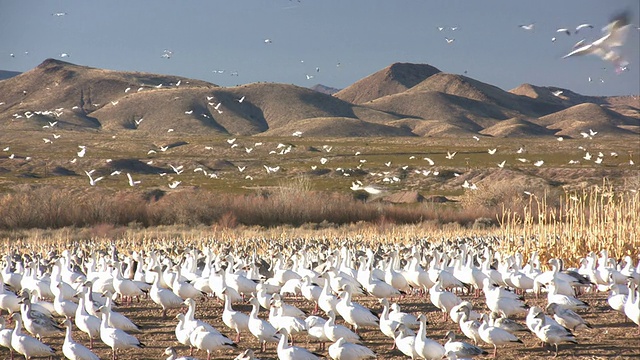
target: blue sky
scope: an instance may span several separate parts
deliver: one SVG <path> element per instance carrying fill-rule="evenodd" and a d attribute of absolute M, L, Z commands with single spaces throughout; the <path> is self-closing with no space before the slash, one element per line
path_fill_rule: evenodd
<path fill-rule="evenodd" d="M 342 88 L 395 62 L 428 63 L 445 72 L 463 74 L 508 90 L 524 83 L 567 88 L 586 95 L 640 94 L 640 67 L 639 32 L 634 26 L 622 51 L 630 63 L 627 71 L 617 76 L 612 65 L 594 56 L 561 59 L 579 39 L 595 40 L 612 15 L 625 9 L 631 10 L 631 22 L 638 25 L 639 0 L 566 0 L 560 1 L 538 0 L 437 0 L 299 0 L 121 0 L 99 1 L 75 0 L 0 0 L 0 70 L 28 71 L 49 57 L 84 65 L 117 70 L 140 71 L 178 75 L 205 80 L 225 87 L 260 81 L 291 83 L 302 86 L 318 84 Z M 570 36 L 555 31 L 559 27 L 572 28 L 585 21 L 595 27 Z M 522 30 L 517 25 L 535 23 L 533 31 Z M 169 59 L 161 57 L 165 48 L 174 52 Z M 61 53 L 69 53 L 69 58 L 60 58 Z M 456 39 L 448 45 L 445 37 Z M 65 16 L 53 16 L 59 12 L 67 12 Z"/>

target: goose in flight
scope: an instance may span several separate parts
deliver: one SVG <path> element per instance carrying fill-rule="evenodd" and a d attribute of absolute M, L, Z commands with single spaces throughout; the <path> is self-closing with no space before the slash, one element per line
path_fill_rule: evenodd
<path fill-rule="evenodd" d="M 586 23 L 584 23 L 577 26 L 575 31 L 576 35 L 581 29 L 588 28 L 593 28 L 593 25 Z"/>
<path fill-rule="evenodd" d="M 454 157 L 457 153 L 458 152 L 454 152 L 452 153 L 448 151 L 447 152 L 446 158 L 449 159 L 453 159 Z"/>
<path fill-rule="evenodd" d="M 129 186 L 133 187 L 134 186 L 138 184 L 140 184 L 141 181 L 134 181 L 131 176 L 130 173 L 126 173 L 128 180 Z"/>
<path fill-rule="evenodd" d="M 97 182 L 103 179 L 105 177 L 103 176 L 93 179 L 90 172 L 86 171 L 85 170 L 85 174 L 89 177 L 89 181 L 91 186 L 95 186 Z"/>
<path fill-rule="evenodd" d="M 529 31 L 534 29 L 535 25 L 534 23 L 530 23 L 530 24 L 523 25 L 519 25 L 519 27 L 525 30 Z"/>
<path fill-rule="evenodd" d="M 614 18 L 603 30 L 605 34 L 600 38 L 590 43 L 578 47 L 563 57 L 563 59 L 568 57 L 592 54 L 599 56 L 604 60 L 612 62 L 616 67 L 616 72 L 620 73 L 625 66 L 629 63 L 614 49 L 623 45 L 627 34 L 631 26 L 629 22 L 629 15 L 626 11 L 614 17 Z M 589 26 L 583 26 L 583 28 Z"/>

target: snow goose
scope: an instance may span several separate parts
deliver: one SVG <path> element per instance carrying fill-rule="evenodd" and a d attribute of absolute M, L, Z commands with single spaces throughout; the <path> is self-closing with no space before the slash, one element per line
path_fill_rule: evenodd
<path fill-rule="evenodd" d="M 254 351 L 251 349 L 247 349 L 242 353 L 240 354 L 235 358 L 232 360 L 261 360 L 257 358 L 256 359 Z"/>
<path fill-rule="evenodd" d="M 21 298 L 14 293 L 6 289 L 5 288 L 5 284 L 2 280 L 2 277 L 7 275 L 3 273 L 0 277 L 0 310 L 5 310 L 11 314 L 20 311 L 20 302 Z"/>
<path fill-rule="evenodd" d="M 196 301 L 190 298 L 186 300 L 185 299 L 184 304 L 188 306 L 187 311 L 185 315 L 185 328 L 192 331 L 198 327 L 202 326 L 208 331 L 216 333 L 220 332 L 208 323 L 202 320 L 195 318 L 196 306 Z"/>
<path fill-rule="evenodd" d="M 292 346 L 288 344 L 288 334 L 285 328 L 279 330 L 281 337 L 278 343 L 277 350 L 278 360 L 317 360 L 321 355 L 313 353 L 306 349 L 301 347 L 296 346 Z"/>
<path fill-rule="evenodd" d="M 80 297 L 78 307 L 75 316 L 75 323 L 78 328 L 89 336 L 90 340 L 90 348 L 93 348 L 93 339 L 99 337 L 99 333 L 101 320 L 99 318 L 88 313 L 85 308 L 85 299 L 82 297 Z"/>
<path fill-rule="evenodd" d="M 306 317 L 306 313 L 295 306 L 284 302 L 280 294 L 276 293 L 271 296 L 270 305 L 274 305 L 279 308 L 283 316 L 289 316 L 302 318 Z"/>
<path fill-rule="evenodd" d="M 325 343 L 331 340 L 326 336 L 324 329 L 324 325 L 326 324 L 327 320 L 317 316 L 308 316 L 305 320 L 308 336 L 313 340 L 320 342 L 320 350 L 325 350 Z"/>
<path fill-rule="evenodd" d="M 32 309 L 30 299 L 28 298 L 23 298 L 21 308 L 21 315 L 24 328 L 34 335 L 38 338 L 46 337 L 56 335 L 64 330 L 51 317 Z"/>
<path fill-rule="evenodd" d="M 5 347 L 9 349 L 11 358 L 13 359 L 13 349 L 11 346 L 11 339 L 13 331 L 13 329 L 4 327 L 6 326 L 4 317 L 0 316 L 0 346 Z"/>
<path fill-rule="evenodd" d="M 462 301 L 458 296 L 449 291 L 443 290 L 442 285 L 442 279 L 439 277 L 435 284 L 430 290 L 429 294 L 431 303 L 438 308 L 443 312 L 443 321 L 446 321 L 449 313 L 454 306 L 459 305 Z"/>
<path fill-rule="evenodd" d="M 256 287 L 257 291 L 255 294 L 256 299 L 257 299 L 260 306 L 268 310 L 270 307 L 271 300 L 273 295 L 268 292 L 267 287 L 265 283 L 261 281 Z M 230 291 L 235 291 L 235 289 L 231 288 Z M 239 294 L 238 296 L 241 298 Z"/>
<path fill-rule="evenodd" d="M 465 336 L 473 341 L 476 346 L 481 340 L 479 333 L 479 328 L 481 324 L 477 321 L 469 318 L 471 310 L 468 306 L 464 306 L 460 308 L 459 307 L 458 312 L 462 314 L 462 316 L 459 321 L 460 329 Z"/>
<path fill-rule="evenodd" d="M 496 327 L 500 328 L 509 332 L 515 335 L 515 333 L 524 331 L 528 331 L 527 327 L 511 319 L 501 317 L 498 313 L 492 312 L 490 314 L 490 325 Z"/>
<path fill-rule="evenodd" d="M 547 297 L 548 303 L 555 303 L 565 308 L 573 310 L 589 308 L 591 306 L 585 302 L 574 297 L 561 294 L 558 293 L 555 280 L 551 280 L 549 283 L 549 291 Z"/>
<path fill-rule="evenodd" d="M 635 323 L 638 327 L 638 333 L 640 333 L 640 297 L 636 290 L 636 286 L 632 279 L 629 279 L 628 282 L 629 290 L 629 294 L 625 303 L 624 310 L 625 315 Z"/>
<path fill-rule="evenodd" d="M 458 311 L 463 307 L 467 307 L 470 309 L 469 318 L 472 320 L 476 320 L 480 318 L 480 314 L 477 311 L 473 310 L 473 304 L 470 302 L 465 300 L 459 304 L 451 308 L 449 315 L 451 320 L 455 323 L 459 323 L 462 317 L 463 311 Z"/>
<path fill-rule="evenodd" d="M 396 303 L 392 303 L 390 306 L 389 317 L 390 319 L 406 325 L 406 326 L 410 328 L 419 326 L 419 322 L 416 316 L 412 314 L 406 313 L 401 311 L 400 306 Z"/>
<path fill-rule="evenodd" d="M 500 294 L 496 292 L 485 292 L 486 298 L 486 304 L 489 309 L 493 312 L 495 312 L 507 318 L 511 316 L 527 312 L 528 307 L 525 303 L 520 300 L 508 297 L 495 297 Z"/>
<path fill-rule="evenodd" d="M 445 336 L 445 338 L 447 341 L 444 346 L 446 352 L 454 352 L 458 356 L 465 358 L 470 358 L 476 356 L 482 355 L 486 355 L 489 353 L 484 350 L 474 345 L 461 341 L 456 341 L 456 337 L 454 331 L 448 331 Z"/>
<path fill-rule="evenodd" d="M 121 272 L 119 263 L 116 263 L 113 272 L 113 286 L 115 291 L 122 299 L 124 301 L 128 300 L 131 304 L 133 297 L 139 297 L 145 294 L 132 280 L 126 279 L 121 276 Z"/>
<path fill-rule="evenodd" d="M 353 343 L 361 343 L 361 338 L 359 335 L 348 328 L 342 325 L 335 323 L 336 314 L 334 311 L 330 310 L 327 314 L 329 318 L 324 325 L 324 332 L 327 338 L 333 342 L 337 341 L 340 338 L 345 338 L 348 342 Z"/>
<path fill-rule="evenodd" d="M 280 334 L 277 334 L 277 329 L 267 321 L 262 319 L 258 318 L 258 313 L 260 305 L 255 297 L 250 298 L 250 302 L 253 306 L 250 315 L 248 326 L 251 333 L 253 335 L 257 338 L 261 345 L 261 351 L 266 351 L 266 342 L 278 342 L 280 338 Z"/>
<path fill-rule="evenodd" d="M 108 320 L 109 318 L 109 326 L 123 330 L 127 332 L 140 332 L 140 328 L 127 317 L 120 313 L 112 310 L 112 300 L 107 291 L 105 295 L 107 299 L 105 306 L 104 304 L 105 311 L 109 312 Z"/>
<path fill-rule="evenodd" d="M 396 336 L 394 341 L 397 349 L 401 352 L 406 356 L 409 356 L 412 360 L 419 358 L 419 356 L 415 348 L 415 335 L 409 335 L 409 328 L 402 324 L 400 324 L 396 330 Z"/>
<path fill-rule="evenodd" d="M 194 287 L 191 283 L 181 280 L 181 268 L 178 266 L 176 266 L 176 275 L 171 286 L 174 294 L 185 300 L 189 298 L 198 299 L 203 298 L 206 294 Z"/>
<path fill-rule="evenodd" d="M 184 356 L 178 357 L 177 351 L 172 347 L 167 347 L 164 352 L 165 353 L 162 354 L 170 356 L 165 360 L 197 360 L 196 358 L 189 356 Z"/>
<path fill-rule="evenodd" d="M 16 313 L 11 316 L 15 323 L 15 327 L 11 336 L 11 346 L 13 350 L 22 355 L 28 360 L 34 357 L 45 357 L 54 355 L 55 353 L 54 349 L 38 340 L 37 339 L 26 334 L 22 333 L 22 320 L 19 314 Z"/>
<path fill-rule="evenodd" d="M 334 295 L 331 291 L 330 281 L 325 281 L 322 291 L 318 299 L 318 307 L 326 313 L 330 311 L 337 312 L 336 307 L 339 300 L 337 296 Z"/>
<path fill-rule="evenodd" d="M 624 306 L 626 302 L 628 294 L 623 293 L 621 286 L 617 284 L 613 284 L 609 286 L 610 292 L 607 301 L 611 308 L 623 314 L 624 314 Z M 628 288 L 624 287 L 627 291 L 628 293 Z"/>
<path fill-rule="evenodd" d="M 99 357 L 93 353 L 90 349 L 74 341 L 72 337 L 72 324 L 71 319 L 67 318 L 64 323 L 66 330 L 64 342 L 62 348 L 63 353 L 67 359 L 74 360 L 99 360 Z"/>
<path fill-rule="evenodd" d="M 387 298 L 391 298 L 395 296 L 399 296 L 402 294 L 398 289 L 386 282 L 372 278 L 372 272 L 368 272 L 368 276 L 365 283 L 363 285 L 366 291 L 370 294 L 374 296 L 379 299 Z M 399 273 L 395 272 L 396 275 L 403 276 Z"/>
<path fill-rule="evenodd" d="M 222 315 L 222 319 L 225 325 L 236 332 L 237 335 L 235 339 L 236 343 L 240 341 L 241 333 L 243 331 L 249 332 L 248 323 L 249 325 L 249 316 L 239 311 L 235 311 L 232 307 L 231 301 L 229 297 L 226 293 L 227 289 L 223 289 L 224 301 L 224 309 Z"/>
<path fill-rule="evenodd" d="M 109 313 L 104 307 L 98 308 L 98 311 L 102 317 L 100 328 L 100 340 L 112 349 L 112 358 L 113 360 L 117 359 L 117 351 L 122 349 L 137 348 L 142 348 L 146 346 L 137 339 L 137 338 L 121 330 L 108 326 L 109 320 L 108 321 Z"/>
<path fill-rule="evenodd" d="M 275 305 L 276 302 L 272 300 L 272 305 L 270 309 L 269 314 L 268 321 L 277 329 L 286 329 L 288 334 L 290 334 L 291 342 L 293 345 L 293 335 L 303 332 L 307 329 L 306 324 L 302 319 L 292 316 L 284 315 L 281 307 Z"/>
<path fill-rule="evenodd" d="M 150 297 L 155 304 L 162 306 L 162 317 L 166 319 L 166 313 L 168 309 L 181 308 L 184 302 L 184 301 L 170 290 L 160 286 L 161 271 L 159 267 L 154 268 L 154 270 L 157 274 L 155 278 L 151 288 L 149 292 Z"/>
<path fill-rule="evenodd" d="M 409 283 L 408 282 L 402 273 L 395 270 L 395 266 L 400 262 L 397 251 L 393 251 L 389 253 L 389 261 L 385 270 L 385 282 L 390 285 L 399 292 L 401 291 L 405 293 L 410 291 Z M 385 297 L 392 297 L 390 296 L 382 296 Z"/>
<path fill-rule="evenodd" d="M 64 317 L 74 317 L 78 306 L 75 302 L 63 298 L 61 289 L 63 282 L 57 282 L 56 286 L 53 286 L 53 291 L 55 295 L 53 303 L 55 311 L 59 316 Z"/>
<path fill-rule="evenodd" d="M 494 349 L 493 357 L 497 357 L 497 346 L 515 342 L 517 343 L 521 343 L 523 342 L 514 335 L 510 333 L 505 330 L 492 326 L 488 325 L 488 317 L 485 313 L 482 317 L 483 320 L 478 330 L 480 337 L 484 342 L 488 344 L 493 345 Z"/>
<path fill-rule="evenodd" d="M 179 343 L 186 346 L 189 346 L 190 350 L 190 355 L 194 354 L 193 353 L 193 346 L 190 341 L 190 335 L 193 329 L 186 327 L 186 323 L 184 314 L 178 313 L 175 318 L 178 320 L 178 324 L 176 326 L 175 331 L 176 338 Z"/>
<path fill-rule="evenodd" d="M 333 344 L 329 346 L 328 351 L 329 356 L 334 360 L 355 360 L 376 359 L 377 355 L 373 351 L 366 347 L 361 345 L 346 342 L 345 338 L 341 338 Z"/>
<path fill-rule="evenodd" d="M 571 332 L 564 328 L 545 324 L 545 314 L 541 312 L 534 316 L 541 321 L 537 322 L 537 326 L 534 328 L 534 332 L 538 338 L 542 340 L 544 343 L 551 344 L 555 346 L 555 356 L 559 355 L 558 354 L 558 343 L 568 342 L 578 344 L 574 336 Z"/>
<path fill-rule="evenodd" d="M 441 359 L 445 353 L 445 348 L 441 344 L 434 340 L 426 337 L 426 331 L 427 319 L 424 314 L 420 314 L 418 318 L 420 322 L 420 327 L 416 335 L 414 344 L 416 352 L 418 356 L 424 359 Z"/>
<path fill-rule="evenodd" d="M 379 301 L 383 306 L 382 313 L 379 322 L 380 329 L 384 335 L 392 339 L 395 339 L 395 331 L 399 324 L 403 323 L 401 322 L 390 319 L 389 312 L 389 304 L 388 299 L 384 298 Z M 394 343 L 391 349 L 395 349 L 395 341 Z M 411 332 L 410 335 L 414 335 Z"/>
<path fill-rule="evenodd" d="M 593 327 L 588 323 L 579 315 L 573 311 L 565 308 L 559 305 L 554 303 L 549 303 L 546 309 L 549 315 L 552 315 L 557 322 L 564 327 L 571 330 L 571 331 L 575 331 L 578 327 L 583 326 L 589 328 Z"/>
<path fill-rule="evenodd" d="M 192 345 L 200 350 L 204 350 L 207 351 L 207 360 L 211 360 L 211 353 L 215 351 L 237 348 L 237 344 L 225 336 L 216 331 L 214 332 L 209 331 L 202 326 L 198 326 L 190 335 L 190 341 Z"/>
<path fill-rule="evenodd" d="M 352 288 L 350 285 L 346 285 L 340 295 L 340 300 L 336 305 L 336 309 L 346 322 L 353 326 L 356 334 L 359 327 L 370 326 L 379 327 L 379 319 L 371 310 L 358 303 L 351 302 L 351 295 Z"/>

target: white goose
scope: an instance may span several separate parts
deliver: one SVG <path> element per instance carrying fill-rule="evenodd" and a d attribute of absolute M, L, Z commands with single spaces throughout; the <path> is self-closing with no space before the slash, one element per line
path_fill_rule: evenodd
<path fill-rule="evenodd" d="M 280 335 L 277 334 L 277 330 L 268 321 L 258 318 L 258 312 L 260 306 L 256 298 L 252 297 L 250 300 L 250 302 L 253 306 L 248 324 L 250 332 L 257 338 L 261 345 L 261 351 L 266 351 L 266 342 L 278 342 L 280 339 Z"/>
<path fill-rule="evenodd" d="M 64 330 L 52 318 L 36 310 L 32 310 L 31 301 L 28 297 L 22 300 L 23 304 L 21 306 L 21 317 L 23 322 L 24 328 L 34 335 L 39 338 L 56 335 Z"/>
<path fill-rule="evenodd" d="M 352 331 L 348 328 L 342 325 L 335 323 L 336 315 L 334 311 L 330 310 L 327 314 L 329 318 L 324 325 L 324 332 L 327 338 L 333 342 L 334 342 L 341 338 L 345 338 L 348 342 L 355 343 L 361 343 L 361 337 L 356 333 Z"/>
<path fill-rule="evenodd" d="M 317 316 L 308 316 L 305 320 L 308 336 L 313 340 L 317 340 L 320 344 L 320 350 L 325 350 L 325 343 L 331 340 L 326 336 L 324 329 L 324 325 L 326 324 L 327 320 Z"/>
<path fill-rule="evenodd" d="M 360 304 L 351 301 L 351 293 L 352 289 L 350 285 L 345 285 L 344 290 L 340 295 L 340 300 L 336 305 L 336 309 L 346 322 L 354 326 L 355 333 L 357 333 L 359 327 L 369 326 L 378 327 L 379 325 L 379 318 L 369 309 Z"/>
<path fill-rule="evenodd" d="M 402 322 L 391 319 L 389 315 L 389 304 L 388 299 L 384 298 L 379 301 L 383 306 L 382 314 L 379 321 L 380 327 L 381 332 L 386 336 L 394 340 L 396 336 L 395 332 L 399 324 L 403 323 Z M 391 349 L 395 348 L 395 341 L 394 343 Z M 408 334 L 413 335 L 413 330 Z"/>
<path fill-rule="evenodd" d="M 420 327 L 417 334 L 416 334 L 414 346 L 415 346 L 415 350 L 419 357 L 429 360 L 430 359 L 435 360 L 440 359 L 444 356 L 445 352 L 445 348 L 441 344 L 434 340 L 426 337 L 426 331 L 427 319 L 424 314 L 420 314 L 418 318 L 420 322 Z"/>
<path fill-rule="evenodd" d="M 406 325 L 406 326 L 410 328 L 419 326 L 419 322 L 416 316 L 412 314 L 406 313 L 401 311 L 400 306 L 396 303 L 392 303 L 390 306 L 389 317 L 390 319 Z"/>
<path fill-rule="evenodd" d="M 89 335 L 90 341 L 90 348 L 93 348 L 93 339 L 99 337 L 99 334 L 101 321 L 99 318 L 88 313 L 85 308 L 85 299 L 82 297 L 80 297 L 78 307 L 75 316 L 75 323 L 78 328 L 83 332 Z"/>
<path fill-rule="evenodd" d="M 430 300 L 433 305 L 440 309 L 443 313 L 443 321 L 446 321 L 450 311 L 454 306 L 459 305 L 462 301 L 458 296 L 451 292 L 442 289 L 442 279 L 439 277 L 435 284 L 430 290 Z"/>
<path fill-rule="evenodd" d="M 469 318 L 471 310 L 468 306 L 464 306 L 460 308 L 459 307 L 458 312 L 462 314 L 459 323 L 460 329 L 465 336 L 473 341 L 476 346 L 481 340 L 479 333 L 479 328 L 481 324 L 477 321 Z"/>
<path fill-rule="evenodd" d="M 190 335 L 190 341 L 192 345 L 200 350 L 204 350 L 207 351 L 207 360 L 211 360 L 211 353 L 220 350 L 237 348 L 237 345 L 231 340 L 218 332 L 213 332 L 209 331 L 202 326 L 198 326 Z"/>
<path fill-rule="evenodd" d="M 510 333 L 505 330 L 495 327 L 488 325 L 489 320 L 487 315 L 485 313 L 482 317 L 482 322 L 478 330 L 480 337 L 484 342 L 494 346 L 494 352 L 493 356 L 496 357 L 497 355 L 497 346 L 515 342 L 517 343 L 521 343 L 523 342 L 514 335 Z"/>
<path fill-rule="evenodd" d="M 280 330 L 285 329 L 291 338 L 291 342 L 293 345 L 293 335 L 298 334 L 307 330 L 306 323 L 299 318 L 293 316 L 283 315 L 282 309 L 283 308 L 275 305 L 276 302 L 272 300 L 273 305 L 271 306 L 269 314 L 269 321 L 275 328 Z"/>
<path fill-rule="evenodd" d="M 243 331 L 249 332 L 249 316 L 239 311 L 235 311 L 232 307 L 231 301 L 227 293 L 227 288 L 223 289 L 224 301 L 224 309 L 222 315 L 222 319 L 225 325 L 236 332 L 237 335 L 235 339 L 236 343 L 240 341 L 241 333 Z"/>
<path fill-rule="evenodd" d="M 489 353 L 484 350 L 474 345 L 461 341 L 456 341 L 456 337 L 454 331 L 448 331 L 445 337 L 447 341 L 444 346 L 446 352 L 454 352 L 458 356 L 464 358 L 470 358 L 476 356 L 482 355 L 486 355 Z"/>
<path fill-rule="evenodd" d="M 575 310 L 589 308 L 590 305 L 585 302 L 574 297 L 561 294 L 558 294 L 555 280 L 551 280 L 549 283 L 549 291 L 547 297 L 548 303 L 555 303 L 564 307 L 568 309 Z"/>
<path fill-rule="evenodd" d="M 117 351 L 122 349 L 137 348 L 142 348 L 146 346 L 135 337 L 127 333 L 122 330 L 111 327 L 108 325 L 109 321 L 109 313 L 104 307 L 98 308 L 98 311 L 102 317 L 100 328 L 100 340 L 112 349 L 112 358 L 113 360 L 117 359 Z"/>
<path fill-rule="evenodd" d="M 67 318 L 64 323 L 66 327 L 66 330 L 64 342 L 62 348 L 63 353 L 66 358 L 70 360 L 100 360 L 98 356 L 94 354 L 91 350 L 84 346 L 74 341 L 72 337 L 72 324 L 71 319 Z"/>
<path fill-rule="evenodd" d="M 175 318 L 178 320 L 178 324 L 177 324 L 174 332 L 176 336 L 177 341 L 182 345 L 189 346 L 190 350 L 190 355 L 194 354 L 193 353 L 193 346 L 190 341 L 190 336 L 193 329 L 186 327 L 186 323 L 184 314 L 178 313 Z"/>
<path fill-rule="evenodd" d="M 323 287 L 322 291 L 318 299 L 318 307 L 326 313 L 330 311 L 337 312 L 336 307 L 339 300 L 331 291 L 330 282 L 326 279 Z"/>
<path fill-rule="evenodd" d="M 628 283 L 629 289 L 629 294 L 625 303 L 624 310 L 625 315 L 637 325 L 638 325 L 638 333 L 640 333 L 640 296 L 636 290 L 636 286 L 632 279 L 629 279 Z"/>
<path fill-rule="evenodd" d="M 569 342 L 577 344 L 577 342 L 574 336 L 571 332 L 564 328 L 545 324 L 545 314 L 541 312 L 534 316 L 540 320 L 534 330 L 535 335 L 545 343 L 551 344 L 555 346 L 555 356 L 559 355 L 558 354 L 558 343 Z"/>
<path fill-rule="evenodd" d="M 197 360 L 196 358 L 189 356 L 182 356 L 178 357 L 177 351 L 172 347 L 167 347 L 164 352 L 165 353 L 162 354 L 170 356 L 165 360 Z"/>
<path fill-rule="evenodd" d="M 0 346 L 4 347 L 8 349 L 9 349 L 11 358 L 13 358 L 13 349 L 11 346 L 11 340 L 12 334 L 14 330 L 10 328 L 6 328 L 5 320 L 4 317 L 0 316 Z"/>
<path fill-rule="evenodd" d="M 19 314 L 15 313 L 11 316 L 15 323 L 15 327 L 11 337 L 11 347 L 18 353 L 24 356 L 27 360 L 33 357 L 45 357 L 54 355 L 55 353 L 54 349 L 36 339 L 36 338 L 30 336 L 22 333 L 22 320 Z"/>
<path fill-rule="evenodd" d="M 61 289 L 63 282 L 59 282 L 53 287 L 52 291 L 55 295 L 53 304 L 55 311 L 59 316 L 64 317 L 74 317 L 78 306 L 79 305 L 74 302 L 70 300 L 67 300 L 62 297 L 62 293 Z"/>
<path fill-rule="evenodd" d="M 116 263 L 113 272 L 113 286 L 116 293 L 121 296 L 122 300 L 131 303 L 133 298 L 134 297 L 141 297 L 144 293 L 132 280 L 126 279 L 121 276 L 121 272 L 119 263 Z"/>
<path fill-rule="evenodd" d="M 113 301 L 108 293 L 109 292 L 105 293 L 107 300 L 104 307 L 106 311 L 110 312 L 108 317 L 110 326 L 116 328 L 123 330 L 127 332 L 140 332 L 139 327 L 132 321 L 127 317 L 120 313 L 112 310 L 112 303 Z"/>
<path fill-rule="evenodd" d="M 166 318 L 167 309 L 181 308 L 184 302 L 183 299 L 178 296 L 168 289 L 164 288 L 160 286 L 161 271 L 159 267 L 153 269 L 157 274 L 155 278 L 151 288 L 149 292 L 150 297 L 154 303 L 159 304 L 162 308 L 162 314 L 163 318 Z"/>
<path fill-rule="evenodd" d="M 557 304 L 551 303 L 546 308 L 549 315 L 552 315 L 557 322 L 564 327 L 571 330 L 571 331 L 575 331 L 578 327 L 583 326 L 588 328 L 592 328 L 592 326 L 576 313 Z"/>
<path fill-rule="evenodd" d="M 416 335 L 409 335 L 408 331 L 411 329 L 402 324 L 400 324 L 396 330 L 396 336 L 394 341 L 397 349 L 401 352 L 406 356 L 409 356 L 412 360 L 419 358 L 419 354 L 416 351 L 415 347 L 415 343 Z"/>
<path fill-rule="evenodd" d="M 0 275 L 0 310 L 4 310 L 10 313 L 10 314 L 15 313 L 20 311 L 20 302 L 21 298 L 14 293 L 10 291 L 5 289 L 5 284 L 2 280 L 2 276 L 8 276 L 5 274 Z"/>
<path fill-rule="evenodd" d="M 357 360 L 376 359 L 377 355 L 370 349 L 364 346 L 356 344 L 346 342 L 345 338 L 341 338 L 333 344 L 328 347 L 328 353 L 331 358 L 335 360 Z"/>
<path fill-rule="evenodd" d="M 292 346 L 288 344 L 288 334 L 286 329 L 280 329 L 281 338 L 278 343 L 277 351 L 278 359 L 281 360 L 318 360 L 319 358 L 317 355 L 304 348 L 296 346 Z"/>

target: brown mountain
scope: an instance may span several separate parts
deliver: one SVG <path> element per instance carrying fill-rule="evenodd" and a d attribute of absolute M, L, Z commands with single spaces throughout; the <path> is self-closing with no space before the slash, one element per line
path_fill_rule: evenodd
<path fill-rule="evenodd" d="M 556 131 L 556 135 L 564 135 L 572 137 L 581 137 L 580 132 L 587 132 L 591 129 L 600 133 L 600 136 L 616 136 L 636 133 L 640 132 L 640 120 L 627 117 L 599 105 L 591 103 L 584 103 L 569 108 L 540 118 L 532 121 L 534 123 Z"/>
<path fill-rule="evenodd" d="M 551 136 L 557 134 L 575 137 L 590 129 L 604 135 L 632 135 L 640 132 L 640 105 L 637 97 L 588 97 L 563 89 L 525 84 L 508 92 L 494 86 L 463 76 L 443 73 L 430 65 L 410 64 L 394 64 L 359 81 L 332 96 L 314 90 L 293 85 L 272 83 L 256 83 L 232 87 L 222 87 L 203 81 L 167 75 L 104 70 L 48 59 L 34 69 L 0 82 L 3 103 L 0 108 L 0 129 L 39 129 L 56 120 L 61 128 L 78 130 L 89 129 L 116 131 L 136 131 L 154 134 L 172 130 L 177 133 L 204 134 L 268 135 L 289 136 L 296 131 L 302 131 L 307 136 L 426 136 L 439 137 L 478 134 L 497 137 Z M 552 91 L 562 90 L 556 97 Z"/>
<path fill-rule="evenodd" d="M 437 68 L 424 64 L 395 63 L 387 67 L 358 81 L 350 86 L 336 93 L 334 96 L 348 102 L 356 104 L 361 104 L 389 95 L 400 93 L 416 85 L 431 76 L 440 72 Z"/>

